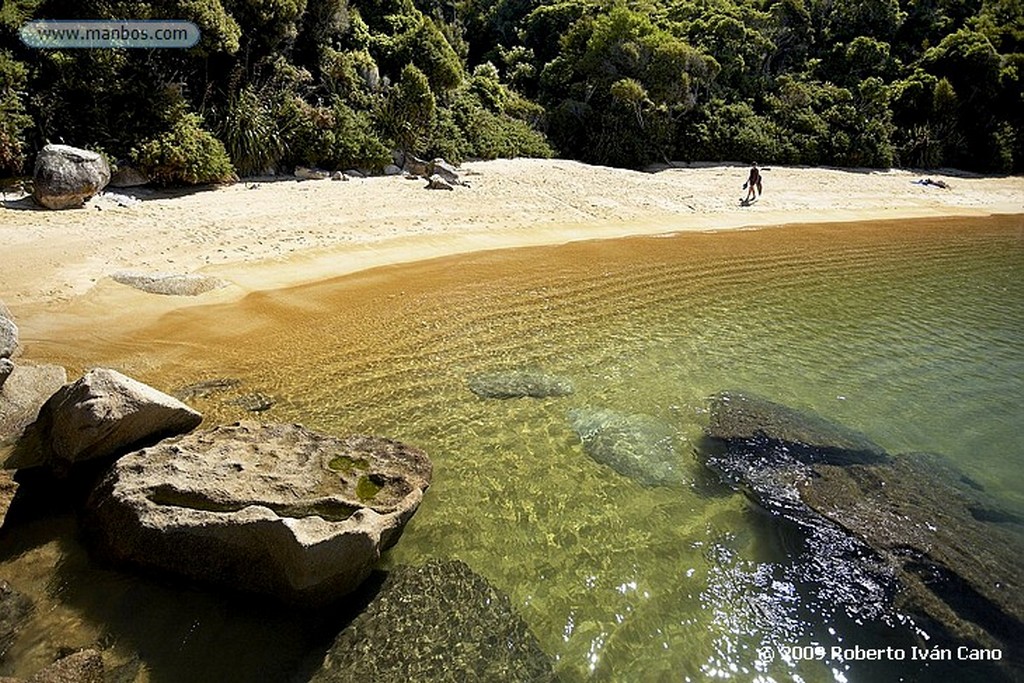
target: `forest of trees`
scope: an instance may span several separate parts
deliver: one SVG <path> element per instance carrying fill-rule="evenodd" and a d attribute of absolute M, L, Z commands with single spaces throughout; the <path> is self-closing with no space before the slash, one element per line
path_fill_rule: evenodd
<path fill-rule="evenodd" d="M 1006 172 L 1024 169 L 1024 0 L 446 0 L 4 0 L 0 14 L 0 177 L 28 173 L 35 151 L 50 141 L 103 151 L 112 161 L 136 165 L 161 184 L 201 183 L 301 166 L 378 170 L 391 161 L 392 148 L 455 161 L 471 158 L 557 155 L 600 164 L 635 167 L 662 160 L 756 160 L 762 163 L 882 167 L 955 167 L 985 172 Z M 193 49 L 39 50 L 21 44 L 18 29 L 30 19 L 184 19 L 201 27 L 202 41 Z"/>

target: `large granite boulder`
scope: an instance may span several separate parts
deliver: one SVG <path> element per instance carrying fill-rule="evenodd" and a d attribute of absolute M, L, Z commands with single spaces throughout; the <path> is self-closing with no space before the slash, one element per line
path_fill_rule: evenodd
<path fill-rule="evenodd" d="M 288 601 L 316 604 L 342 596 L 354 590 L 367 576 L 382 552 L 394 544 L 418 507 L 431 478 L 431 461 L 420 450 L 382 438 L 355 436 L 341 439 L 312 432 L 298 425 L 262 425 L 244 421 L 167 441 L 120 458 L 91 496 L 88 509 L 95 540 L 116 559 L 236 589 L 266 593 Z"/>
<path fill-rule="evenodd" d="M 392 572 L 374 601 L 336 639 L 311 683 L 394 683 L 456 681 L 471 683 L 543 683 L 555 680 L 551 663 L 522 619 L 513 609 L 509 599 L 460 561 L 435 561 L 420 567 L 400 567 Z"/>
<path fill-rule="evenodd" d="M 764 508 L 803 529 L 803 554 L 792 559 L 801 566 L 801 582 L 816 585 L 827 603 L 840 605 L 857 618 L 882 618 L 896 611 L 912 612 L 931 637 L 1003 649 L 1007 656 L 1024 638 L 1024 569 L 1018 559 L 1024 554 L 1024 518 L 988 500 L 979 486 L 939 456 L 920 454 L 888 456 L 864 437 L 821 419 L 759 399 L 727 400 L 712 398 L 710 422 L 700 453 L 706 464 Z"/>
<path fill-rule="evenodd" d="M 603 464 L 647 487 L 680 485 L 685 482 L 681 458 L 676 448 L 677 434 L 670 426 L 654 417 L 638 414 L 624 414 L 605 409 L 577 408 L 569 411 L 568 416 L 571 426 L 582 441 L 584 452 L 596 462 Z"/>
<path fill-rule="evenodd" d="M 20 364 L 14 367 L 10 375 L 0 388 L 0 446 L 12 443 L 20 437 L 27 426 L 35 421 L 43 405 L 67 380 L 66 371 L 62 367 L 50 365 L 34 366 Z M 16 468 L 20 465 L 4 463 L 2 467 L 6 469 Z"/>
<path fill-rule="evenodd" d="M 163 438 L 188 432 L 200 424 L 202 417 L 199 413 L 172 397 L 113 370 L 99 368 L 88 372 L 76 382 L 61 387 L 43 406 L 36 421 L 29 430 L 39 445 L 36 461 L 32 461 L 29 448 L 20 448 L 18 468 L 46 464 L 60 471 L 80 462 L 109 457 L 143 445 L 153 444 Z"/>
<path fill-rule="evenodd" d="M 572 382 L 565 378 L 534 370 L 514 370 L 505 372 L 484 373 L 470 377 L 467 384 L 473 393 L 480 397 L 502 399 L 529 397 L 535 398 L 558 397 L 570 395 L 574 390 Z"/>
<path fill-rule="evenodd" d="M 97 153 L 64 145 L 51 145 L 44 146 L 37 156 L 34 173 L 33 196 L 36 202 L 49 209 L 81 208 L 88 199 L 102 190 L 110 182 L 111 170 L 105 159 Z"/>

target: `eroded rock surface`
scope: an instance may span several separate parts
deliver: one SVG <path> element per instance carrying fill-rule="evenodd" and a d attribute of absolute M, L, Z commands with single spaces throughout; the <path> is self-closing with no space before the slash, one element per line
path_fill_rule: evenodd
<path fill-rule="evenodd" d="M 571 395 L 574 390 L 572 382 L 566 378 L 534 370 L 513 370 L 504 372 L 483 373 L 469 378 L 468 383 L 470 390 L 479 397 L 501 399 L 528 397 L 536 398 L 557 397 Z"/>
<path fill-rule="evenodd" d="M 605 409 L 580 408 L 570 410 L 568 416 L 573 429 L 581 439 L 585 453 L 594 460 L 610 467 L 618 473 L 631 478 L 644 486 L 659 486 L 683 484 L 685 480 L 681 459 L 676 447 L 677 435 L 671 427 L 657 418 L 640 414 L 628 415 Z"/>
<path fill-rule="evenodd" d="M 401 567 L 392 572 L 375 600 L 338 636 L 312 683 L 395 683 L 453 681 L 488 683 L 544 683 L 554 680 L 552 664 L 523 620 L 513 609 L 508 597 L 494 588 L 461 561 L 431 561 L 419 568 Z"/>
<path fill-rule="evenodd" d="M 312 432 L 298 425 L 262 425 L 244 422 L 188 435 L 121 457 L 90 498 L 90 525 L 98 542 L 117 559 L 237 589 L 270 594 L 292 602 L 317 603 L 343 596 L 357 587 L 367 576 L 382 552 L 394 544 L 418 507 L 431 478 L 431 463 L 423 451 L 393 441 L 364 435 L 341 439 Z"/>
<path fill-rule="evenodd" d="M 1018 558 L 1024 555 L 1024 520 L 1011 511 L 987 501 L 981 488 L 940 456 L 925 454 L 888 455 L 864 437 L 825 420 L 760 399 L 723 400 L 722 394 L 712 400 L 710 425 L 701 452 L 707 464 L 769 511 L 799 525 L 805 532 L 805 553 L 811 558 L 797 560 L 808 573 L 807 579 L 822 586 L 826 595 L 858 616 L 879 617 L 896 609 L 908 611 L 920 619 L 931 635 L 1002 649 L 1009 655 L 1024 638 L 1024 571 Z"/>
<path fill-rule="evenodd" d="M 112 274 L 112 279 L 121 284 L 149 293 L 170 296 L 197 296 L 227 286 L 227 282 L 223 279 L 193 274 L 153 273 L 146 273 L 131 271 L 123 271 Z"/>

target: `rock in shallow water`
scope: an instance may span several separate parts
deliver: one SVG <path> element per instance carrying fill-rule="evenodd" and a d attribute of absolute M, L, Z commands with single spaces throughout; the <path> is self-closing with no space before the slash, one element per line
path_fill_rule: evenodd
<path fill-rule="evenodd" d="M 581 439 L 585 453 L 599 463 L 609 466 L 618 473 L 631 478 L 644 486 L 678 485 L 685 482 L 679 455 L 676 449 L 677 434 L 670 426 L 651 416 L 637 414 L 629 415 L 605 409 L 582 408 L 570 410 L 568 416 L 573 429 Z"/>
<path fill-rule="evenodd" d="M 573 385 L 569 379 L 533 370 L 515 370 L 506 372 L 485 373 L 473 376 L 467 381 L 471 391 L 478 396 L 485 398 L 505 399 L 526 397 L 539 398 L 567 396 L 573 393 Z"/>
<path fill-rule="evenodd" d="M 737 400 L 735 393 L 712 399 L 710 424 L 702 451 L 706 464 L 769 511 L 800 526 L 805 532 L 804 559 L 796 559 L 807 572 L 806 580 L 819 585 L 826 597 L 858 617 L 881 617 L 895 609 L 908 611 L 921 618 L 929 634 L 991 647 L 1003 647 L 1007 657 L 1024 636 L 1024 571 L 1018 559 L 1024 554 L 1024 529 L 1021 518 L 984 500 L 980 487 L 939 456 L 920 454 L 889 456 L 863 436 L 822 419 L 758 398 Z"/>
<path fill-rule="evenodd" d="M 311 683 L 397 683 L 455 681 L 478 683 L 546 683 L 554 680 L 551 663 L 522 619 L 513 609 L 509 599 L 460 561 L 433 561 L 421 567 L 400 567 L 392 572 L 374 601 L 336 639 Z"/>
<path fill-rule="evenodd" d="M 263 425 L 245 422 L 200 432 L 121 457 L 93 494 L 89 504 L 90 526 L 98 543 L 117 559 L 237 589 L 265 593 L 287 600 L 314 604 L 346 595 L 364 580 L 382 552 L 394 544 L 419 505 L 431 478 L 431 463 L 423 451 L 389 440 L 360 435 L 341 439 L 309 431 L 298 425 Z"/>
<path fill-rule="evenodd" d="M 148 293 L 170 296 L 197 296 L 207 292 L 225 287 L 228 283 L 223 279 L 193 274 L 149 273 L 123 271 L 112 274 L 112 279 L 120 283 Z"/>

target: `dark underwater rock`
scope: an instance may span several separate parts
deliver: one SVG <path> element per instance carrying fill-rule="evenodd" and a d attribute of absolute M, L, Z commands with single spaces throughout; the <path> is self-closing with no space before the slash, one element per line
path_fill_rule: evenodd
<path fill-rule="evenodd" d="M 756 452 L 758 457 L 770 459 L 776 455 L 806 463 L 824 462 L 838 464 L 884 462 L 887 456 L 884 450 L 862 434 L 827 420 L 815 414 L 794 409 L 754 394 L 730 391 L 721 393 L 711 398 L 709 426 L 705 429 L 707 436 L 724 442 L 732 447 L 741 447 L 749 452 Z"/>
<path fill-rule="evenodd" d="M 988 647 L 1002 647 L 1007 654 L 1024 639 L 1024 572 L 1019 558 L 1024 556 L 1024 532 L 1021 516 L 987 500 L 981 487 L 940 456 L 925 454 L 888 455 L 860 434 L 763 399 L 724 394 L 712 399 L 711 425 L 700 451 L 705 463 L 769 511 L 803 528 L 805 558 L 798 560 L 808 579 L 852 614 L 871 617 L 902 610 L 914 614 L 932 635 Z"/>
<path fill-rule="evenodd" d="M 554 680 L 552 664 L 523 620 L 514 610 L 508 597 L 498 591 L 461 561 L 435 561 L 420 567 L 400 567 L 391 572 L 377 597 L 336 639 L 311 683 L 428 683 L 438 681 L 525 683 L 545 683 Z"/>
<path fill-rule="evenodd" d="M 472 392 L 480 397 L 502 399 L 528 397 L 537 398 L 568 396 L 574 392 L 573 384 L 568 379 L 534 370 L 516 370 L 505 372 L 487 373 L 474 376 L 467 381 Z"/>
<path fill-rule="evenodd" d="M 685 482 L 679 454 L 676 448 L 677 435 L 670 426 L 653 417 L 640 414 L 628 415 L 605 409 L 580 408 L 569 411 L 568 417 L 573 429 L 581 439 L 585 453 L 597 462 L 609 466 L 618 473 L 633 479 L 644 486 L 677 485 Z"/>
<path fill-rule="evenodd" d="M 0 586 L 0 661 L 4 660 L 7 651 L 14 642 L 24 622 L 32 612 L 34 608 L 32 601 L 26 596 L 12 588 L 6 581 L 1 581 Z"/>

